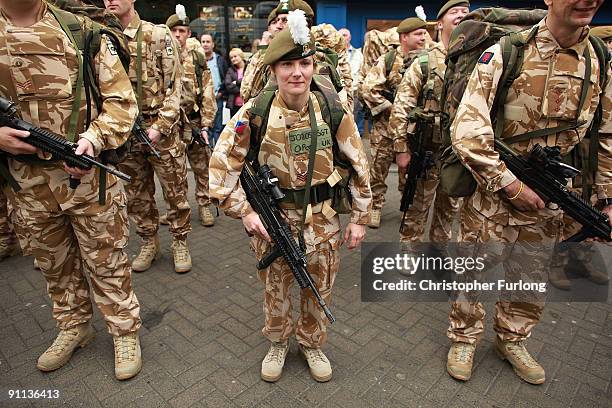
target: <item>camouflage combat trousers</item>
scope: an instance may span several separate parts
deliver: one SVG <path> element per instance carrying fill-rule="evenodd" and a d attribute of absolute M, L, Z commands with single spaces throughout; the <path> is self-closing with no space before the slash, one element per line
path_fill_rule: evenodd
<path fill-rule="evenodd" d="M 512 243 L 532 243 L 543 246 L 553 247 L 558 240 L 561 233 L 562 223 L 560 218 L 554 217 L 537 224 L 518 226 L 496 224 L 485 217 L 473 208 L 474 200 L 470 199 L 462 208 L 462 232 L 464 241 L 483 243 L 489 242 Z M 494 329 L 501 340 L 517 342 L 528 338 L 540 319 L 544 306 L 544 298 L 537 302 L 518 302 L 502 300 L 498 301 L 495 306 Z M 480 340 L 484 331 L 484 323 L 485 311 L 481 302 L 466 300 L 459 300 L 452 303 L 449 318 L 450 324 L 446 335 L 454 342 L 463 342 L 475 344 Z M 518 257 L 528 262 L 522 264 L 522 268 L 529 270 L 531 274 L 540 276 L 544 283 L 550 260 L 550 252 L 537 251 L 526 253 L 512 254 L 513 258 Z M 503 266 L 506 271 L 513 266 L 504 259 Z M 517 246 L 511 249 L 514 253 Z M 509 254 L 504 254 L 506 260 Z M 524 247 L 518 251 L 525 251 Z"/>
<path fill-rule="evenodd" d="M 37 260 L 47 284 L 47 291 L 53 303 L 52 314 L 60 329 L 68 329 L 91 320 L 93 311 L 92 300 L 96 303 L 105 320 L 109 334 L 120 335 L 136 331 L 141 327 L 139 302 L 132 288 L 131 269 L 128 257 L 125 251 L 129 234 L 129 228 L 126 207 L 126 198 L 121 186 L 116 185 L 112 198 L 99 210 L 84 214 L 82 210 L 76 211 L 38 212 L 15 206 L 16 220 L 20 224 L 17 230 L 27 230 L 27 242 L 30 251 Z M 40 198 L 45 202 L 53 202 L 53 196 Z"/>
<path fill-rule="evenodd" d="M 291 289 L 295 280 L 291 271 L 282 257 L 274 262 L 267 268 L 258 272 L 259 278 L 265 284 L 264 307 L 265 324 L 262 330 L 264 337 L 273 342 L 287 341 L 294 330 L 298 342 L 304 346 L 313 348 L 320 347 L 326 342 L 328 321 L 311 290 L 307 288 L 300 291 L 300 312 L 297 324 L 293 322 L 292 311 Z M 337 238 L 316 245 L 314 250 L 307 255 L 307 269 L 324 301 L 330 306 L 331 292 L 339 266 L 339 242 Z M 263 256 L 267 243 L 257 238 L 252 238 L 252 244 L 259 260 Z"/>
<path fill-rule="evenodd" d="M 437 167 L 433 167 L 428 172 L 425 180 L 419 179 L 417 185 L 413 203 L 406 213 L 405 220 L 400 233 L 400 242 L 421 242 L 424 240 L 425 228 L 433 201 L 433 217 L 429 237 L 430 242 L 444 243 L 451 241 L 451 235 L 454 219 L 458 216 L 461 203 L 461 199 L 449 197 L 439 186 L 439 171 Z"/>
<path fill-rule="evenodd" d="M 370 138 L 371 159 L 370 176 L 370 184 L 372 193 L 373 201 L 372 209 L 379 210 L 384 206 L 385 198 L 385 194 L 387 190 L 386 179 L 389 173 L 389 170 L 394 160 L 395 156 L 393 149 L 393 140 L 387 136 L 387 130 L 389 114 L 385 112 L 375 118 Z M 403 181 L 400 177 L 400 192 L 403 188 Z"/>
<path fill-rule="evenodd" d="M 125 186 L 128 199 L 128 212 L 135 222 L 137 234 L 143 238 L 155 236 L 159 228 L 159 214 L 155 199 L 155 186 L 154 173 L 158 178 L 163 190 L 163 194 L 168 207 L 167 216 L 170 226 L 170 231 L 174 237 L 183 239 L 191 230 L 191 211 L 187 198 L 187 174 L 185 144 L 180 141 L 169 149 L 158 149 L 162 158 L 158 159 L 150 154 L 134 149 L 130 152 L 128 156 L 119 166 L 120 170 L 131 176 L 133 180 Z"/>
<path fill-rule="evenodd" d="M 7 197 L 2 189 L 0 189 L 0 240 L 6 240 L 11 242 L 16 239 L 15 232 L 13 229 L 12 223 L 9 217 L 8 201 Z"/>
<path fill-rule="evenodd" d="M 194 177 L 196 184 L 195 189 L 196 201 L 199 207 L 207 206 L 211 204 L 209 193 L 209 163 L 211 156 L 211 151 L 209 146 L 202 146 L 196 142 L 187 147 L 187 156 L 192 169 L 194 173 Z"/>

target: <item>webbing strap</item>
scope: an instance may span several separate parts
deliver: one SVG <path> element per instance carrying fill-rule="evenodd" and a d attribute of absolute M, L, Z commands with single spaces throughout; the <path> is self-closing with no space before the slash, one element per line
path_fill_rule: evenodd
<path fill-rule="evenodd" d="M 300 238 L 303 234 L 303 230 L 306 219 L 307 211 L 310 201 L 311 186 L 316 155 L 318 128 L 312 100 L 309 95 L 308 106 L 309 116 L 311 128 L 311 141 L 309 153 L 309 160 L 308 164 L 306 185 L 304 191 L 304 200 L 302 210 L 303 211 L 302 216 L 301 224 L 299 229 L 300 233 Z"/>
<path fill-rule="evenodd" d="M 138 29 L 136 34 L 137 48 L 136 68 L 137 84 L 137 89 L 136 96 L 138 105 L 139 113 L 142 113 L 142 96 L 143 92 L 142 75 L 142 23 Z"/>
<path fill-rule="evenodd" d="M 82 53 L 70 27 L 53 6 L 49 5 L 49 8 L 64 31 L 75 48 L 78 62 L 78 72 L 74 98 L 67 136 L 67 140 L 74 142 L 76 141 L 76 135 L 82 96 L 82 91 L 84 79 L 84 62 Z"/>

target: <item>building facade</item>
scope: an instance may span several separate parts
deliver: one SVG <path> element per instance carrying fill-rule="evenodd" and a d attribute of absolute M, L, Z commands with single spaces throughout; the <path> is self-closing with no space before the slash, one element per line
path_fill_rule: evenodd
<path fill-rule="evenodd" d="M 253 40 L 260 38 L 267 25 L 267 15 L 278 4 L 278 0 L 262 1 L 238 0 L 181 0 L 177 1 L 159 0 L 137 0 L 136 8 L 144 19 L 158 23 L 164 23 L 168 16 L 174 13 L 175 4 L 180 3 L 184 5 L 191 20 L 191 29 L 195 37 L 205 33 L 213 34 L 218 51 L 224 54 L 234 46 L 250 52 Z M 315 11 L 317 23 L 329 23 L 338 28 L 345 27 L 351 29 L 354 47 L 361 47 L 365 31 L 374 28 L 383 28 L 395 25 L 404 18 L 415 15 L 414 9 L 418 4 L 423 6 L 430 21 L 435 20 L 440 1 L 386 0 L 382 1 L 362 0 L 307 0 Z M 514 8 L 545 8 L 544 0 L 514 0 L 501 2 L 497 0 L 471 1 L 472 8 L 489 7 L 501 5 Z M 612 10 L 602 6 L 594 21 L 595 25 L 612 24 Z"/>

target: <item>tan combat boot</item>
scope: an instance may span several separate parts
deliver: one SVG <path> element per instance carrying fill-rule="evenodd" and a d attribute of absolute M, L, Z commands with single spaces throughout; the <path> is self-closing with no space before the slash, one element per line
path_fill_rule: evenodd
<path fill-rule="evenodd" d="M 262 362 L 261 367 L 261 378 L 265 381 L 270 382 L 274 382 L 280 379 L 287 354 L 288 354 L 288 342 L 272 342 L 269 350 Z"/>
<path fill-rule="evenodd" d="M 20 254 L 20 248 L 19 244 L 17 240 L 14 236 L 10 236 L 5 238 L 0 239 L 0 260 L 13 256 Z"/>
<path fill-rule="evenodd" d="M 531 384 L 538 385 L 545 382 L 545 372 L 542 366 L 529 354 L 522 341 L 518 342 L 502 341 L 497 336 L 495 347 L 497 353 L 502 360 L 507 360 L 512 366 L 515 373 L 523 380 Z"/>
<path fill-rule="evenodd" d="M 167 217 L 167 213 L 166 213 L 162 215 L 161 215 L 159 219 L 159 223 L 162 225 L 168 225 L 170 224 Z"/>
<path fill-rule="evenodd" d="M 157 234 L 153 237 L 149 237 L 144 239 L 139 254 L 133 259 L 132 264 L 132 270 L 135 272 L 142 272 L 147 270 L 150 268 L 153 261 L 158 259 L 161 256 L 159 242 L 159 238 Z"/>
<path fill-rule="evenodd" d="M 115 358 L 115 375 L 118 380 L 123 380 L 131 378 L 138 374 L 142 367 L 142 358 L 138 332 L 134 332 L 119 336 L 114 336 L 113 340 L 114 344 Z"/>
<path fill-rule="evenodd" d="M 215 220 L 209 206 L 201 206 L 203 207 L 199 207 L 199 213 L 200 221 L 203 226 L 209 227 L 214 225 Z"/>
<path fill-rule="evenodd" d="M 330 362 L 320 348 L 311 348 L 300 345 L 300 349 L 309 366 L 311 376 L 318 382 L 326 382 L 330 380 L 332 376 L 332 370 Z"/>
<path fill-rule="evenodd" d="M 88 322 L 69 329 L 61 330 L 53 343 L 39 358 L 37 364 L 38 369 L 46 372 L 55 370 L 61 367 L 67 363 L 78 346 L 82 348 L 88 345 L 95 337 L 95 332 Z"/>
<path fill-rule="evenodd" d="M 473 365 L 473 360 L 476 346 L 465 342 L 453 342 L 449 350 L 447 357 L 447 372 L 454 378 L 462 381 L 466 381 L 470 379 Z"/>
<path fill-rule="evenodd" d="M 380 227 L 381 219 L 381 210 L 377 209 L 373 209 L 370 214 L 370 218 L 368 222 L 368 226 L 371 228 L 375 228 L 375 229 Z"/>
<path fill-rule="evenodd" d="M 173 238 L 173 241 L 171 245 L 174 260 L 175 270 L 176 273 L 185 273 L 190 271 L 192 267 L 191 257 L 190 254 L 186 239 L 184 238 Z"/>

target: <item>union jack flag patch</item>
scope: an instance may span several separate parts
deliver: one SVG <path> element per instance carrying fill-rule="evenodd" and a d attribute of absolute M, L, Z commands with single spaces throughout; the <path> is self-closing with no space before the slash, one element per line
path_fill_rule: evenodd
<path fill-rule="evenodd" d="M 247 127 L 247 123 L 246 122 L 238 121 L 236 124 L 235 128 L 235 132 L 239 134 L 242 134 L 246 128 Z"/>

